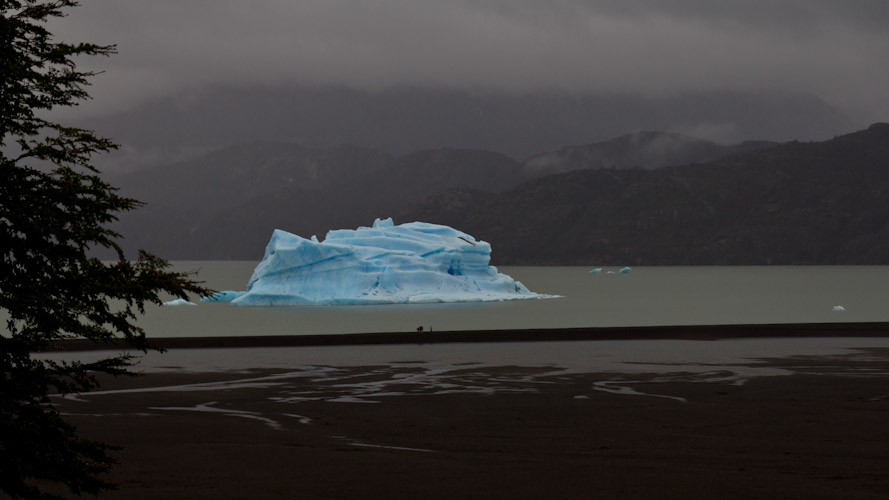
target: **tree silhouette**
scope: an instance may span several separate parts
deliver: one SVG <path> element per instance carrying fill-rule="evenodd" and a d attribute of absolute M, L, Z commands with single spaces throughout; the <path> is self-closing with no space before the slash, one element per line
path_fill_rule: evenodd
<path fill-rule="evenodd" d="M 107 56 L 116 52 L 113 45 L 56 42 L 46 26 L 50 19 L 64 17 L 68 9 L 78 6 L 76 1 L 0 0 L 0 261 L 0 315 L 5 316 L 5 330 L 0 329 L 0 489 L 15 498 L 61 498 L 45 491 L 48 484 L 56 492 L 62 484 L 74 494 L 96 494 L 114 486 L 99 476 L 111 466 L 110 445 L 82 439 L 50 403 L 50 395 L 86 391 L 97 386 L 94 374 L 128 374 L 133 359 L 125 354 L 95 362 L 49 362 L 34 355 L 62 339 L 83 338 L 100 343 L 120 341 L 143 351 L 152 348 L 135 320 L 148 303 L 161 303 L 163 294 L 186 298 L 188 293 L 208 293 L 186 273 L 170 272 L 168 262 L 141 251 L 136 261 L 128 261 L 115 241 L 120 235 L 107 228 L 119 212 L 136 209 L 141 203 L 117 194 L 114 188 L 102 180 L 90 161 L 93 155 L 117 148 L 113 142 L 84 129 L 62 125 L 48 118 L 53 109 L 74 105 L 89 97 L 85 89 L 95 72 L 77 70 L 75 58 L 85 56 Z M 91 248 L 114 249 L 118 258 L 110 264 L 89 256 Z"/>

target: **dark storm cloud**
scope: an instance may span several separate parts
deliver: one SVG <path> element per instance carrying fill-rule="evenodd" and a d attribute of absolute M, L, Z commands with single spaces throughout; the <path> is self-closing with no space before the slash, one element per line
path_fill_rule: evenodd
<path fill-rule="evenodd" d="M 889 88 L 889 3 L 882 0 L 846 2 L 821 0 L 755 0 L 719 2 L 708 0 L 641 1 L 607 0 L 350 0 L 84 0 L 84 5 L 58 26 L 57 32 L 66 38 L 118 44 L 120 54 L 112 60 L 93 61 L 108 72 L 96 81 L 94 112 L 107 107 L 122 107 L 145 98 L 208 84 L 238 85 L 331 84 L 373 89 L 405 85 L 518 91 L 549 90 L 659 94 L 705 90 L 788 91 L 813 93 L 847 110 L 873 118 L 889 115 L 885 88 Z"/>

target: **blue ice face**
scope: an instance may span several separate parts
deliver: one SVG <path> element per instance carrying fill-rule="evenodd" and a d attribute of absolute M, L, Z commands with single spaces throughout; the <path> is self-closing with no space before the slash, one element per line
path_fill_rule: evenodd
<path fill-rule="evenodd" d="M 377 219 L 372 227 L 360 227 L 354 230 L 336 230 L 328 232 L 324 240 L 307 239 L 279 230 L 274 231 L 263 258 L 250 279 L 246 293 L 224 292 L 218 299 L 243 306 L 414 303 L 496 301 L 540 298 L 518 282 L 489 265 L 491 249 L 489 244 L 448 226 L 417 222 L 395 225 L 391 219 Z"/>

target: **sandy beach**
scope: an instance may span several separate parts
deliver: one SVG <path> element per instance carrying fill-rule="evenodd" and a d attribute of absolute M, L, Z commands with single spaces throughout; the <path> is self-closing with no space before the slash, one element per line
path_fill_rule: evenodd
<path fill-rule="evenodd" d="M 889 482 L 889 348 L 866 348 L 742 360 L 634 365 L 633 355 L 624 353 L 620 370 L 540 365 L 532 361 L 499 365 L 471 360 L 435 366 L 422 359 L 396 359 L 359 366 L 333 363 L 207 371 L 159 368 L 137 378 L 103 380 L 101 390 L 70 399 L 57 398 L 58 406 L 85 436 L 122 445 L 112 477 L 121 487 L 103 499 L 189 498 L 713 498 L 886 499 Z M 562 348 L 595 350 L 608 342 L 561 342 Z M 214 349 L 206 353 L 249 354 L 249 349 Z M 385 349 L 385 347 L 331 347 L 333 353 L 353 349 Z M 288 354 L 298 358 L 310 347 L 292 347 Z M 534 343 L 507 344 L 534 353 Z"/>

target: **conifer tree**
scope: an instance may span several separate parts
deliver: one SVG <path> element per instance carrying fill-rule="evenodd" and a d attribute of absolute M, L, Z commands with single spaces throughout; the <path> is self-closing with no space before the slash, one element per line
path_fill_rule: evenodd
<path fill-rule="evenodd" d="M 55 41 L 47 22 L 63 16 L 78 3 L 72 0 L 0 0 L 0 316 L 5 324 L 0 325 L 0 490 L 14 498 L 58 498 L 58 491 L 95 494 L 114 486 L 101 476 L 112 465 L 111 446 L 81 438 L 51 404 L 51 394 L 88 391 L 97 385 L 94 374 L 129 374 L 133 358 L 123 355 L 96 362 L 50 362 L 36 355 L 63 339 L 89 339 L 98 343 L 119 342 L 144 351 L 151 348 L 136 320 L 146 304 L 159 303 L 166 294 L 183 298 L 207 292 L 189 274 L 172 272 L 164 260 L 141 251 L 136 260 L 127 260 L 116 240 L 120 237 L 109 227 L 118 213 L 138 208 L 139 202 L 119 195 L 90 163 L 94 155 L 116 149 L 115 143 L 88 130 L 59 124 L 51 119 L 53 109 L 75 105 L 89 96 L 85 89 L 96 72 L 78 70 L 74 60 L 84 56 L 109 56 L 115 53 L 115 46 Z M 113 249 L 118 258 L 110 263 L 91 256 L 91 249 Z"/>

